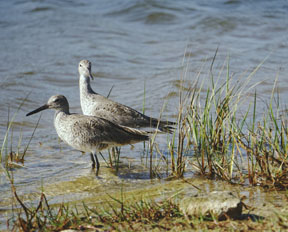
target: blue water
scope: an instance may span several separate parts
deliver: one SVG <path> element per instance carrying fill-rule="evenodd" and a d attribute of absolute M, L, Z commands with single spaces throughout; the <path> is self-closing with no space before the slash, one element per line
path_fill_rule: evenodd
<path fill-rule="evenodd" d="M 23 132 L 23 145 L 27 144 L 38 116 L 25 117 L 26 113 L 44 104 L 51 95 L 61 93 L 67 97 L 74 112 L 81 112 L 79 100 L 77 66 L 80 59 L 89 59 L 92 63 L 92 72 L 96 78 L 92 83 L 94 90 L 105 96 L 114 85 L 111 98 L 142 111 L 144 87 L 146 91 L 146 114 L 157 117 L 165 101 L 171 94 L 163 117 L 172 119 L 176 113 L 177 97 L 170 93 L 177 92 L 177 83 L 185 66 L 189 63 L 187 77 L 193 79 L 204 65 L 203 77 L 207 77 L 208 69 L 217 48 L 218 52 L 213 70 L 217 76 L 228 55 L 230 62 L 230 71 L 236 79 L 249 74 L 258 64 L 267 59 L 251 80 L 251 85 L 261 81 L 256 88 L 260 98 L 268 98 L 276 75 L 279 80 L 279 91 L 283 99 L 287 98 L 288 82 L 287 70 L 288 54 L 288 2 L 284 0 L 259 0 L 175 1 L 127 1 L 122 0 L 108 1 L 78 1 L 34 0 L 20 1 L 0 1 L 0 110 L 0 119 L 1 145 L 4 138 L 9 108 L 10 118 L 26 95 L 31 92 L 28 99 L 18 113 L 15 120 L 18 124 L 14 128 L 14 143 L 17 143 L 21 127 Z M 31 145 L 31 153 L 26 157 L 25 168 L 14 170 L 15 181 L 21 193 L 33 192 L 42 180 L 49 181 L 62 181 L 89 173 L 89 156 L 83 156 L 63 144 L 59 145 L 56 133 L 52 125 L 53 112 L 48 112 L 43 115 Z M 10 196 L 8 181 L 2 172 L 0 182 L 0 202 Z M 126 151 L 128 156 L 133 154 L 128 147 Z M 184 54 L 187 59 L 183 64 Z"/>

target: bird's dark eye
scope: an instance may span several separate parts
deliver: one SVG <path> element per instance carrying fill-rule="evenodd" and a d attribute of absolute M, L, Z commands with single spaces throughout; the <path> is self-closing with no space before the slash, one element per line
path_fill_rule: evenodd
<path fill-rule="evenodd" d="M 59 102 L 59 99 L 55 99 L 54 102 Z"/>
<path fill-rule="evenodd" d="M 82 67 L 81 63 L 80 66 L 81 67 Z"/>

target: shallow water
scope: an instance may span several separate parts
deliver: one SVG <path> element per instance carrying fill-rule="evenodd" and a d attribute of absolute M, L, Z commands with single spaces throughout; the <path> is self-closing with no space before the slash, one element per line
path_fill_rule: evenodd
<path fill-rule="evenodd" d="M 92 61 L 92 69 L 95 79 L 92 83 L 94 90 L 106 96 L 113 85 L 111 98 L 142 111 L 144 87 L 146 91 L 146 113 L 157 118 L 165 100 L 169 99 L 163 118 L 173 119 L 176 113 L 177 97 L 177 88 L 183 67 L 183 55 L 189 56 L 189 65 L 187 77 L 193 80 L 204 64 L 202 78 L 208 78 L 208 69 L 217 48 L 219 48 L 214 68 L 215 76 L 219 72 L 228 54 L 230 58 L 230 70 L 236 79 L 247 75 L 268 56 L 264 64 L 251 80 L 251 84 L 262 81 L 257 87 L 257 92 L 260 99 L 268 99 L 276 75 L 282 88 L 278 88 L 283 99 L 287 98 L 288 78 L 287 74 L 288 42 L 288 4 L 286 0 L 268 1 L 225 0 L 209 1 L 151 1 L 87 1 L 83 2 L 75 1 L 16 0 L 0 2 L 0 61 L 1 76 L 0 81 L 0 119 L 1 145 L 4 138 L 9 108 L 10 118 L 27 94 L 31 93 L 18 113 L 15 120 L 17 124 L 13 130 L 13 147 L 17 146 L 19 134 L 23 133 L 23 146 L 27 143 L 39 116 L 24 117 L 26 113 L 45 103 L 51 95 L 61 93 L 67 97 L 73 112 L 81 112 L 79 101 L 77 67 L 79 61 L 84 58 Z M 44 112 L 25 160 L 25 167 L 15 169 L 14 176 L 17 189 L 21 194 L 31 194 L 40 189 L 41 183 L 62 183 L 66 181 L 77 181 L 82 178 L 91 178 L 91 183 L 97 185 L 90 170 L 90 157 L 73 150 L 59 142 L 52 124 L 53 112 Z M 135 169 L 136 175 L 130 169 L 125 175 L 113 176 L 129 183 L 142 183 L 149 180 L 148 170 Z M 144 147 L 140 143 L 132 152 L 129 147 L 121 149 L 124 157 L 136 158 L 135 165 L 145 165 L 139 161 Z M 4 201 L 11 196 L 9 184 L 3 172 L 0 179 L 0 201 Z M 108 176 L 102 176 L 110 189 Z M 166 141 L 165 137 L 158 140 Z M 77 191 L 67 188 L 71 192 Z"/>

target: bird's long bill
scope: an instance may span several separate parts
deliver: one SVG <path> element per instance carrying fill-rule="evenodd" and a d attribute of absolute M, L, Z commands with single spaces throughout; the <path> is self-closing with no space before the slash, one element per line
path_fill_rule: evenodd
<path fill-rule="evenodd" d="M 31 115 L 39 112 L 49 108 L 50 107 L 46 104 L 42 106 L 26 114 L 26 116 L 30 116 Z"/>

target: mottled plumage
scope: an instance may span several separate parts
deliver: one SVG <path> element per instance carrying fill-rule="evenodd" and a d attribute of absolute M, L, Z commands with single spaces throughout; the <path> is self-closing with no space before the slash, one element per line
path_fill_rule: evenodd
<path fill-rule="evenodd" d="M 97 172 L 98 174 L 99 164 L 96 153 L 102 150 L 110 147 L 121 146 L 147 140 L 149 139 L 147 132 L 115 124 L 103 118 L 76 114 L 70 114 L 68 100 L 62 95 L 56 95 L 51 97 L 45 105 L 27 114 L 26 117 L 46 109 L 55 109 L 56 111 L 54 118 L 54 126 L 59 137 L 70 146 L 80 151 L 93 153 L 93 155 L 97 164 Z"/>
<path fill-rule="evenodd" d="M 95 116 L 102 117 L 110 121 L 120 125 L 136 128 L 145 127 L 159 128 L 161 130 L 165 132 L 171 132 L 174 128 L 170 126 L 175 125 L 175 122 L 165 121 L 159 121 L 158 119 L 149 117 L 129 107 L 113 101 L 93 91 L 90 84 L 90 78 L 93 79 L 91 72 L 91 63 L 87 60 L 80 61 L 78 69 L 79 73 L 80 102 L 83 114 Z"/>

